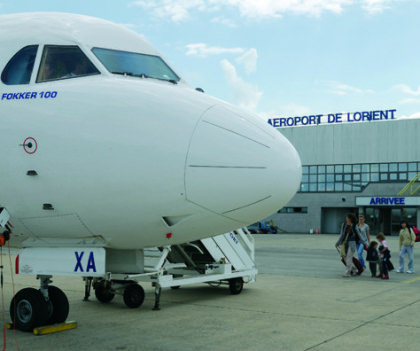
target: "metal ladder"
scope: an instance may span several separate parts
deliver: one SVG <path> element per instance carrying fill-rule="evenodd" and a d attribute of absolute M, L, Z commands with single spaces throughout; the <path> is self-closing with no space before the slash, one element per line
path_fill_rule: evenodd
<path fill-rule="evenodd" d="M 254 248 L 254 239 L 247 228 L 241 228 L 231 232 L 220 235 L 166 248 L 153 248 L 144 250 L 145 266 L 149 271 L 156 271 L 163 267 L 173 272 L 177 269 L 183 270 L 187 269 L 201 274 L 205 274 L 209 266 L 220 265 L 231 265 L 231 271 L 228 273 L 247 272 L 256 272 Z M 242 276 L 244 282 L 254 282 L 257 274 L 251 274 Z"/>
<path fill-rule="evenodd" d="M 412 196 L 416 194 L 420 189 L 420 181 L 419 183 L 420 177 L 420 172 L 413 177 L 413 178 L 398 194 L 398 196 L 403 196 L 408 190 L 408 196 Z M 413 189 L 414 184 L 415 185 L 417 185 L 417 187 Z"/>

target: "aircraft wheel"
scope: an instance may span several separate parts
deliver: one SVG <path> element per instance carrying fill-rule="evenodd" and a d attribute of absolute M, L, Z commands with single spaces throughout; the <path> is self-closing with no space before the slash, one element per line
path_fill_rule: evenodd
<path fill-rule="evenodd" d="M 236 295 L 241 293 L 243 289 L 243 280 L 244 279 L 240 278 L 229 279 L 229 287 L 231 294 Z"/>
<path fill-rule="evenodd" d="M 53 286 L 48 286 L 49 301 L 52 306 L 51 316 L 48 321 L 48 324 L 60 323 L 64 322 L 67 318 L 69 311 L 69 303 L 67 298 L 63 291 L 57 287 Z"/>
<path fill-rule="evenodd" d="M 49 316 L 48 305 L 43 295 L 39 290 L 32 288 L 26 288 L 19 291 L 13 298 L 10 305 L 10 316 L 16 328 L 23 331 L 31 331 L 36 327 L 47 324 Z"/>
<path fill-rule="evenodd" d="M 180 286 L 172 286 L 171 289 L 176 290 L 180 288 Z"/>
<path fill-rule="evenodd" d="M 113 299 L 115 295 L 111 290 L 110 286 L 109 285 L 106 281 L 99 281 L 95 286 L 95 295 L 98 300 L 103 303 L 108 303 Z"/>
<path fill-rule="evenodd" d="M 144 303 L 145 294 L 144 289 L 138 284 L 134 283 L 129 285 L 124 289 L 123 298 L 125 303 L 127 307 L 132 308 L 136 308 L 142 305 L 143 301 Z"/>

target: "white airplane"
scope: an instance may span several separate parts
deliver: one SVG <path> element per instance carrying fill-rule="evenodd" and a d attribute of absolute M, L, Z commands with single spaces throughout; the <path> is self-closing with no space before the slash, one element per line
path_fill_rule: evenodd
<path fill-rule="evenodd" d="M 107 272 L 130 272 L 142 270 L 137 264 L 139 250 L 150 247 L 179 244 L 217 235 L 248 225 L 275 212 L 292 198 L 300 184 L 301 166 L 299 156 L 289 141 L 262 119 L 190 87 L 154 48 L 141 36 L 121 26 L 99 19 L 78 15 L 58 13 L 26 13 L 0 16 L 0 223 L 4 228 L 4 238 L 21 250 L 16 263 L 16 273 L 37 275 L 40 279 L 40 289 L 25 288 L 15 295 L 10 306 L 11 317 L 17 328 L 27 331 L 38 325 L 65 321 L 69 310 L 67 298 L 59 288 L 50 285 L 52 275 L 70 275 L 84 277 L 96 277 L 106 285 Z"/>

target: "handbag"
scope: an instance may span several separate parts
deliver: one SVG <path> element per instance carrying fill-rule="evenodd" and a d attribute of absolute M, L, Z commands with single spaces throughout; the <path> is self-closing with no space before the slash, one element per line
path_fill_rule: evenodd
<path fill-rule="evenodd" d="M 345 244 L 341 244 L 340 247 L 340 255 L 342 258 L 346 257 L 346 255 Z"/>
<path fill-rule="evenodd" d="M 350 233 L 351 232 L 347 233 L 346 237 L 342 244 L 339 245 L 340 251 L 340 255 L 343 259 L 347 255 L 345 245 L 347 241 L 348 237 Z"/>

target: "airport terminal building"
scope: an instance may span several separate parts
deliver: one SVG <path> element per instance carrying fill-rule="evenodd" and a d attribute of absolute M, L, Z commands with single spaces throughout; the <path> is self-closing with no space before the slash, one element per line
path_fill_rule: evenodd
<path fill-rule="evenodd" d="M 315 232 L 337 234 L 347 212 L 363 213 L 374 234 L 381 231 L 388 235 L 398 235 L 401 220 L 406 220 L 412 225 L 420 226 L 420 190 L 411 195 L 419 183 L 409 186 L 403 194 L 402 190 L 420 171 L 420 119 L 396 119 L 395 120 L 369 121 L 354 123 L 322 124 L 317 125 L 280 128 L 277 129 L 290 140 L 300 154 L 303 172 L 301 185 L 299 191 L 286 207 L 266 220 L 271 220 L 283 231 L 297 233 Z"/>

